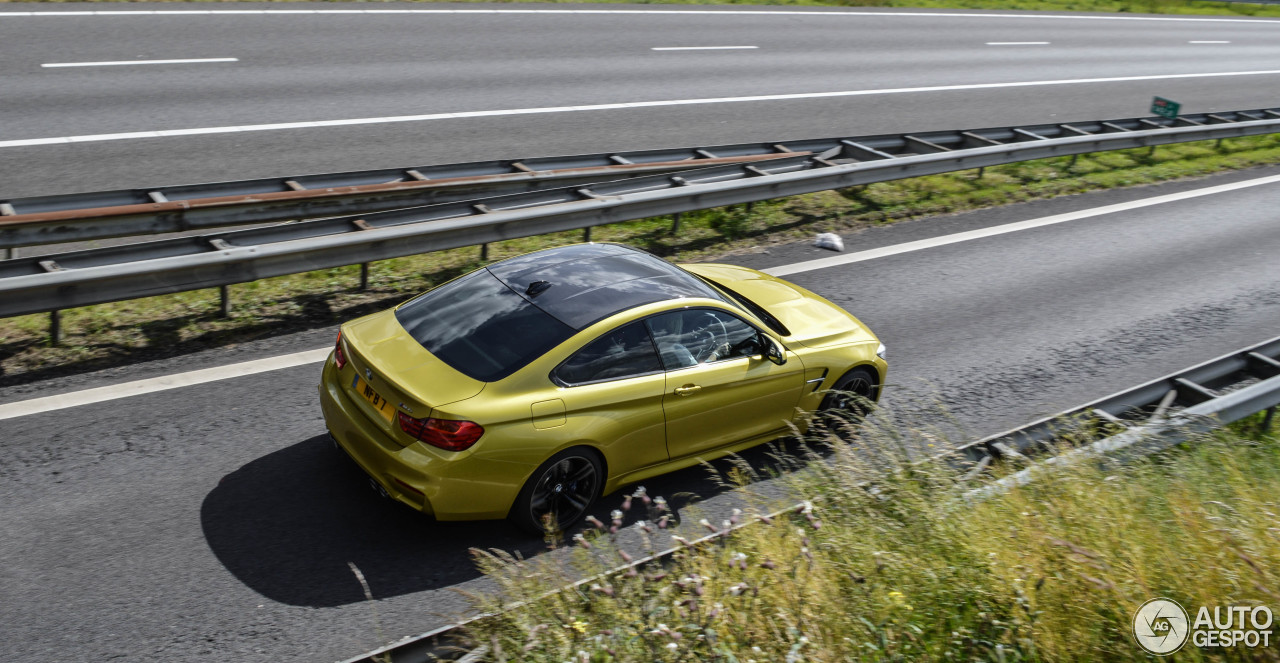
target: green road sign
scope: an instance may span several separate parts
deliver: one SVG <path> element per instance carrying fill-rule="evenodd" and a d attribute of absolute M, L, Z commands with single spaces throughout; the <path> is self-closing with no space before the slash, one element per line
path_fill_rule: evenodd
<path fill-rule="evenodd" d="M 1179 114 L 1181 105 L 1177 102 L 1157 96 L 1153 98 L 1151 109 L 1152 114 L 1171 119 L 1175 118 Z"/>

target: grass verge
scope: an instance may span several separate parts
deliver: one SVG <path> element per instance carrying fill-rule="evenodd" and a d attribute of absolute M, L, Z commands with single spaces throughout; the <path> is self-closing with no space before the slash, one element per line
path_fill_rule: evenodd
<path fill-rule="evenodd" d="M 793 487 L 809 499 L 813 510 L 743 528 L 712 546 L 684 549 L 666 566 L 613 577 L 582 589 L 535 599 L 589 570 L 605 570 L 625 559 L 603 534 L 588 538 L 569 569 L 543 557 L 521 562 L 496 554 L 479 554 L 483 567 L 500 584 L 500 598 L 480 601 L 481 609 L 498 610 L 518 599 L 532 602 L 470 627 L 472 641 L 490 647 L 486 661 L 630 661 L 1110 661 L 1150 660 L 1134 642 L 1130 621 L 1141 603 L 1160 596 L 1175 599 L 1194 616 L 1198 606 L 1280 606 L 1280 438 L 1253 434 L 1252 421 L 1120 469 L 1080 463 L 1037 482 L 974 505 L 958 499 L 968 487 L 957 471 L 941 463 L 907 464 L 903 450 L 938 441 L 926 434 L 869 425 L 852 445 L 836 442 L 826 460 L 796 474 Z M 1184 647 L 1178 660 L 1278 660 L 1274 639 L 1269 649 Z"/>
<path fill-rule="evenodd" d="M 683 214 L 679 232 L 673 234 L 670 216 L 596 227 L 592 239 L 630 244 L 672 259 L 693 261 L 811 237 L 816 232 L 854 233 L 868 227 L 910 219 L 1098 190 L 1160 182 L 1280 162 L 1280 136 L 1263 136 L 1221 141 L 1164 146 L 1151 153 L 1144 149 L 1082 155 L 1073 165 L 1069 157 L 1040 160 L 970 171 L 909 179 L 756 203 L 750 210 L 745 205 Z M 221 318 L 216 288 L 67 310 L 62 313 L 63 343 L 54 347 L 48 337 L 49 317 L 43 314 L 0 319 L 0 386 L 160 357 L 172 356 L 282 333 L 329 326 L 391 305 L 481 265 L 477 248 L 463 248 L 384 261 L 372 264 L 369 290 L 360 291 L 358 265 L 268 279 L 232 286 L 230 316 Z M 490 245 L 490 258 L 496 259 L 581 240 L 580 231 L 511 240 Z"/>

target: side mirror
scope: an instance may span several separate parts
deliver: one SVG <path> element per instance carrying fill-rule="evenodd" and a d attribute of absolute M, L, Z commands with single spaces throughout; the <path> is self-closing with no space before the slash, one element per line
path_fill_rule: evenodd
<path fill-rule="evenodd" d="M 759 337 L 763 350 L 764 357 L 773 363 L 780 366 L 787 362 L 784 348 L 772 338 L 765 334 L 761 333 Z"/>

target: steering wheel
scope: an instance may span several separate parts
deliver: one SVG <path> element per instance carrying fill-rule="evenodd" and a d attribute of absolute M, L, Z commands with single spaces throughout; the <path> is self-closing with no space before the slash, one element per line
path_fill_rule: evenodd
<path fill-rule="evenodd" d="M 701 364 L 717 357 L 724 350 L 730 347 L 728 343 L 728 331 L 723 321 L 710 312 L 704 312 L 698 317 L 695 329 L 691 332 L 698 344 L 698 351 L 695 355 L 696 362 Z"/>

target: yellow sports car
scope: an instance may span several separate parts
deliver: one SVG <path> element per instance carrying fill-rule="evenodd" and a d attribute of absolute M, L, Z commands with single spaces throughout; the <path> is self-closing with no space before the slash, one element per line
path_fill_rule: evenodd
<path fill-rule="evenodd" d="M 674 265 L 643 251 L 612 244 L 583 244 L 545 250 L 497 262 L 440 286 L 397 307 L 343 324 L 319 386 L 324 417 L 331 436 L 371 478 L 375 490 L 441 520 L 510 519 L 526 529 L 565 528 L 583 516 L 596 498 L 630 484 L 787 435 L 790 423 L 804 430 L 813 411 L 848 409 L 851 393 L 876 401 L 886 370 L 883 344 L 855 317 L 813 292 L 755 270 L 722 264 Z"/>

